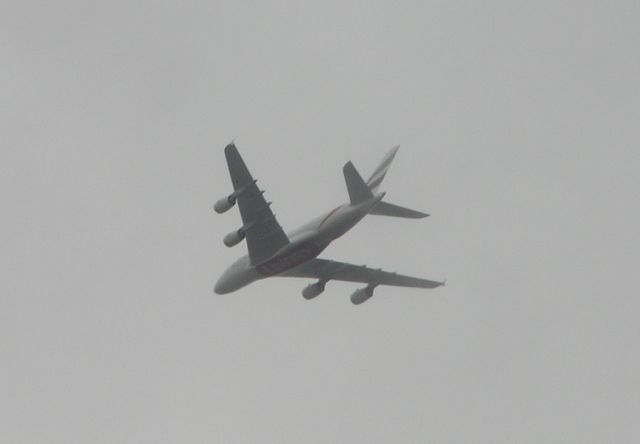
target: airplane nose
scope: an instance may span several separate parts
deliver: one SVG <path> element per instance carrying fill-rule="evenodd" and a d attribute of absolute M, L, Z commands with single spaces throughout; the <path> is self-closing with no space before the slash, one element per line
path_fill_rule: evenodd
<path fill-rule="evenodd" d="M 218 279 L 214 287 L 214 292 L 217 294 L 225 294 L 233 292 L 251 283 L 255 278 L 250 274 L 248 270 L 243 269 L 241 263 L 236 263 L 227 269 Z"/>
<path fill-rule="evenodd" d="M 236 288 L 235 284 L 236 278 L 236 274 L 232 265 L 219 277 L 214 287 L 214 292 L 217 294 L 226 294 L 232 292 Z"/>
<path fill-rule="evenodd" d="M 225 286 L 221 281 L 223 280 L 221 279 L 217 281 L 214 287 L 214 292 L 217 294 L 223 294 L 228 293 L 228 291 L 225 287 Z"/>

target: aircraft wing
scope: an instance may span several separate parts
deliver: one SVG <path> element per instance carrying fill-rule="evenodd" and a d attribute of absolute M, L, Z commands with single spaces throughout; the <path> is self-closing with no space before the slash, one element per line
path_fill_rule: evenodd
<path fill-rule="evenodd" d="M 278 250 L 290 242 L 270 209 L 271 202 L 267 203 L 263 195 L 264 191 L 259 189 L 234 144 L 232 143 L 225 147 L 225 155 L 234 190 L 237 195 L 237 201 L 243 224 L 243 229 L 246 233 L 246 238 L 251 264 L 257 264 L 269 258 Z"/>
<path fill-rule="evenodd" d="M 443 282 L 435 281 L 408 276 L 357 265 L 330 260 L 315 258 L 295 268 L 286 271 L 278 276 L 287 277 L 316 278 L 320 280 L 335 280 L 353 282 L 359 282 L 367 284 L 422 288 L 434 288 L 443 285 Z"/>

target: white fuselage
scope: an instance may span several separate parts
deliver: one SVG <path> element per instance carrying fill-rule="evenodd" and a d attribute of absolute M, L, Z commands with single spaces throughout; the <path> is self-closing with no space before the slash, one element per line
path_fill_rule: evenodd
<path fill-rule="evenodd" d="M 219 294 L 229 293 L 239 289 L 257 280 L 267 277 L 276 276 L 285 271 L 298 266 L 318 256 L 331 242 L 344 234 L 354 226 L 378 204 L 383 197 L 385 193 L 380 193 L 370 199 L 355 205 L 347 204 L 342 205 L 316 218 L 288 234 L 290 243 L 277 252 L 273 256 L 259 264 L 251 264 L 249 256 L 245 255 L 232 264 L 220 277 L 215 286 L 214 291 Z"/>

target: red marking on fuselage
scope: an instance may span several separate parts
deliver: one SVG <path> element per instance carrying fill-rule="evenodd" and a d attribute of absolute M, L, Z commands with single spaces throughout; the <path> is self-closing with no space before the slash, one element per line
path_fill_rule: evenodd
<path fill-rule="evenodd" d="M 270 259 L 263 263 L 256 266 L 256 270 L 265 277 L 276 275 L 301 264 L 317 256 L 326 246 L 324 247 L 313 242 L 302 244 L 296 248 L 281 255 Z"/>
<path fill-rule="evenodd" d="M 275 275 L 297 266 L 319 255 L 325 249 L 328 244 L 321 244 L 311 241 L 300 244 L 293 249 L 275 257 L 269 259 L 263 263 L 256 266 L 256 270 L 262 275 L 267 277 Z M 342 205 L 335 208 L 325 216 L 318 226 L 318 229 L 338 210 L 342 207 Z"/>
<path fill-rule="evenodd" d="M 325 217 L 320 223 L 318 226 L 319 229 L 329 218 L 332 215 L 339 209 L 343 206 L 342 205 L 337 207 L 330 212 Z"/>

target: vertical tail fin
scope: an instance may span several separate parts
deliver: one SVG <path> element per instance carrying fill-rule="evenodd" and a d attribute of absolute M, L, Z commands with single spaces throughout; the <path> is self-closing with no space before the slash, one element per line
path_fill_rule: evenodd
<path fill-rule="evenodd" d="M 351 161 L 349 161 L 344 165 L 343 170 L 344 176 L 350 199 L 351 204 L 357 204 L 373 197 L 373 193 L 355 168 Z"/>
<path fill-rule="evenodd" d="M 368 180 L 365 185 L 369 192 L 368 196 L 372 197 L 373 193 L 377 193 L 377 189 L 381 184 L 400 146 L 398 145 L 389 150 Z M 370 210 L 369 214 L 380 215 L 404 218 L 423 218 L 428 216 L 428 214 L 382 201 Z M 348 190 L 353 203 L 354 200 L 351 189 Z M 345 165 L 345 178 L 347 175 L 347 165 Z M 354 167 L 353 171 L 357 174 Z M 360 194 L 364 194 L 362 191 Z"/>
<path fill-rule="evenodd" d="M 367 182 L 367 186 L 373 191 L 371 192 L 376 192 L 378 188 L 382 182 L 399 148 L 399 145 L 397 145 L 388 152 L 374 171 L 371 176 Z"/>

